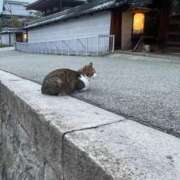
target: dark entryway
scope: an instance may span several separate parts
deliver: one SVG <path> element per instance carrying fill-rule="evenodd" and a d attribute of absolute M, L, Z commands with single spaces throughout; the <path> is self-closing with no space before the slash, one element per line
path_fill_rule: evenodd
<path fill-rule="evenodd" d="M 163 1 L 165 0 L 161 0 L 157 1 L 154 1 L 154 9 L 158 9 L 158 16 L 159 20 L 158 31 L 158 40 L 160 47 L 168 51 L 180 51 L 180 12 L 178 12 L 178 8 L 177 7 L 178 5 L 176 0 L 169 0 Z"/>
<path fill-rule="evenodd" d="M 115 49 L 118 50 L 116 49 L 121 49 L 121 34 L 122 18 L 122 14 L 121 10 L 117 9 L 111 12 L 111 34 L 114 34 L 115 36 Z"/>
<path fill-rule="evenodd" d="M 23 38 L 23 33 L 16 33 L 16 42 L 23 42 L 24 41 Z"/>

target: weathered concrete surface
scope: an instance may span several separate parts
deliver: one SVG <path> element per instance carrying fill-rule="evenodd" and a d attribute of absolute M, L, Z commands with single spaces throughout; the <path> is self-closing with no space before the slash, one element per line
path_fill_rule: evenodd
<path fill-rule="evenodd" d="M 0 52 L 4 51 L 8 51 L 15 50 L 15 48 L 13 47 L 3 47 L 5 48 L 0 48 Z"/>
<path fill-rule="evenodd" d="M 79 132 L 76 132 L 66 135 L 64 143 L 64 159 L 65 165 L 64 169 L 65 173 L 65 179 L 73 178 L 73 180 L 87 179 L 98 180 L 163 180 L 179 180 L 180 176 L 180 139 L 174 137 L 148 127 L 144 126 L 132 121 L 127 120 L 121 122 L 97 128 Z M 98 165 L 110 176 L 102 177 L 98 176 L 99 170 L 97 169 Z"/>
<path fill-rule="evenodd" d="M 84 65 L 92 61 L 96 68 L 98 76 L 91 82 L 90 90 L 88 92 L 72 94 L 77 98 L 91 103 L 103 108 L 140 122 L 174 134 L 180 137 L 180 69 L 180 63 L 176 63 L 180 58 L 176 58 L 171 56 L 167 57 L 168 61 L 166 62 L 165 60 L 165 56 L 158 58 L 135 56 L 127 55 L 121 55 L 117 57 L 104 57 L 100 58 L 94 57 L 82 57 L 42 55 L 20 53 L 13 51 L 0 52 L 0 68 L 4 69 L 8 71 L 41 83 L 45 75 L 49 72 L 57 68 L 67 68 L 78 69 Z M 172 63 L 168 60 L 172 59 Z"/>
<path fill-rule="evenodd" d="M 50 128 L 48 120 L 47 121 L 40 115 L 22 100 L 18 96 L 15 91 L 10 92 L 7 87 L 1 84 L 1 133 L 2 131 L 1 138 L 3 138 L 2 145 L 2 150 L 1 154 L 3 159 L 2 160 L 2 180 L 25 180 L 23 179 L 31 180 L 49 180 L 47 179 L 57 180 L 62 179 L 61 162 L 61 137 L 59 132 Z M 9 83 L 18 80 L 16 79 L 11 79 Z M 51 174 L 46 176 L 47 172 L 54 172 Z M 22 90 L 18 94 L 23 93 L 23 89 L 19 88 Z M 16 83 L 16 87 L 18 86 Z"/>
<path fill-rule="evenodd" d="M 0 180 L 165 180 L 179 180 L 180 174 L 180 139 L 126 119 L 122 117 L 70 97 L 53 97 L 41 95 L 40 90 L 40 85 L 4 72 L 0 70 L 0 100 L 1 104 L 0 109 L 0 166 Z"/>
<path fill-rule="evenodd" d="M 57 97 L 55 98 L 48 96 L 41 95 L 40 90 L 40 85 L 34 83 L 17 77 L 13 75 L 0 71 L 0 79 L 1 83 L 0 88 L 1 108 L 0 112 L 1 126 L 2 151 L 1 162 L 3 180 L 25 180 L 23 179 L 32 180 L 59 180 L 63 178 L 62 157 L 62 140 L 65 133 L 81 129 L 91 128 L 123 120 L 124 118 L 101 109 L 75 99 L 70 97 Z"/>

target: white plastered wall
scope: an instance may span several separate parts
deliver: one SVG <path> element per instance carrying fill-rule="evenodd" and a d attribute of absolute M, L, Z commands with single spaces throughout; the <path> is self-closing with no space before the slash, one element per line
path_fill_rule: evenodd
<path fill-rule="evenodd" d="M 65 21 L 47 25 L 41 27 L 37 27 L 33 29 L 29 29 L 28 34 L 30 43 L 35 42 L 42 42 L 53 41 L 70 39 L 86 37 L 99 35 L 104 34 L 108 35 L 110 34 L 110 30 L 111 14 L 108 10 L 107 12 L 103 12 L 89 15 L 83 16 Z"/>
<path fill-rule="evenodd" d="M 7 34 L 1 34 L 0 43 L 5 45 L 9 45 L 8 46 L 14 45 L 15 41 L 15 34 L 11 33 L 12 34 L 5 33 Z"/>

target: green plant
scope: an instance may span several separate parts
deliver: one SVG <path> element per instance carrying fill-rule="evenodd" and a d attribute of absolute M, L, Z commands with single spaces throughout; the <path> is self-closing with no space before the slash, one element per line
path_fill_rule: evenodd
<path fill-rule="evenodd" d="M 11 16 L 10 22 L 10 26 L 13 27 L 22 27 L 23 25 L 21 21 L 20 22 L 16 16 Z"/>
<path fill-rule="evenodd" d="M 1 44 L 0 43 L 0 48 L 9 47 L 7 45 Z"/>

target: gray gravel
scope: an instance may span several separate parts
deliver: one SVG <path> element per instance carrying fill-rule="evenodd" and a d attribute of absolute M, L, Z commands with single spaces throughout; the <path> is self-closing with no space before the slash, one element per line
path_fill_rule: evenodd
<path fill-rule="evenodd" d="M 2 69 L 41 83 L 45 75 L 52 70 L 59 68 L 68 68 L 77 69 L 90 62 L 94 62 L 98 76 L 92 81 L 90 90 L 86 92 L 73 94 L 73 96 L 111 111 L 125 116 L 129 118 L 160 129 L 178 136 L 180 137 L 180 63 L 164 61 L 159 58 L 143 57 L 139 56 L 123 55 L 115 57 L 106 57 L 100 58 L 90 57 L 86 57 L 42 55 L 25 54 L 13 51 L 0 52 L 0 69 Z"/>

